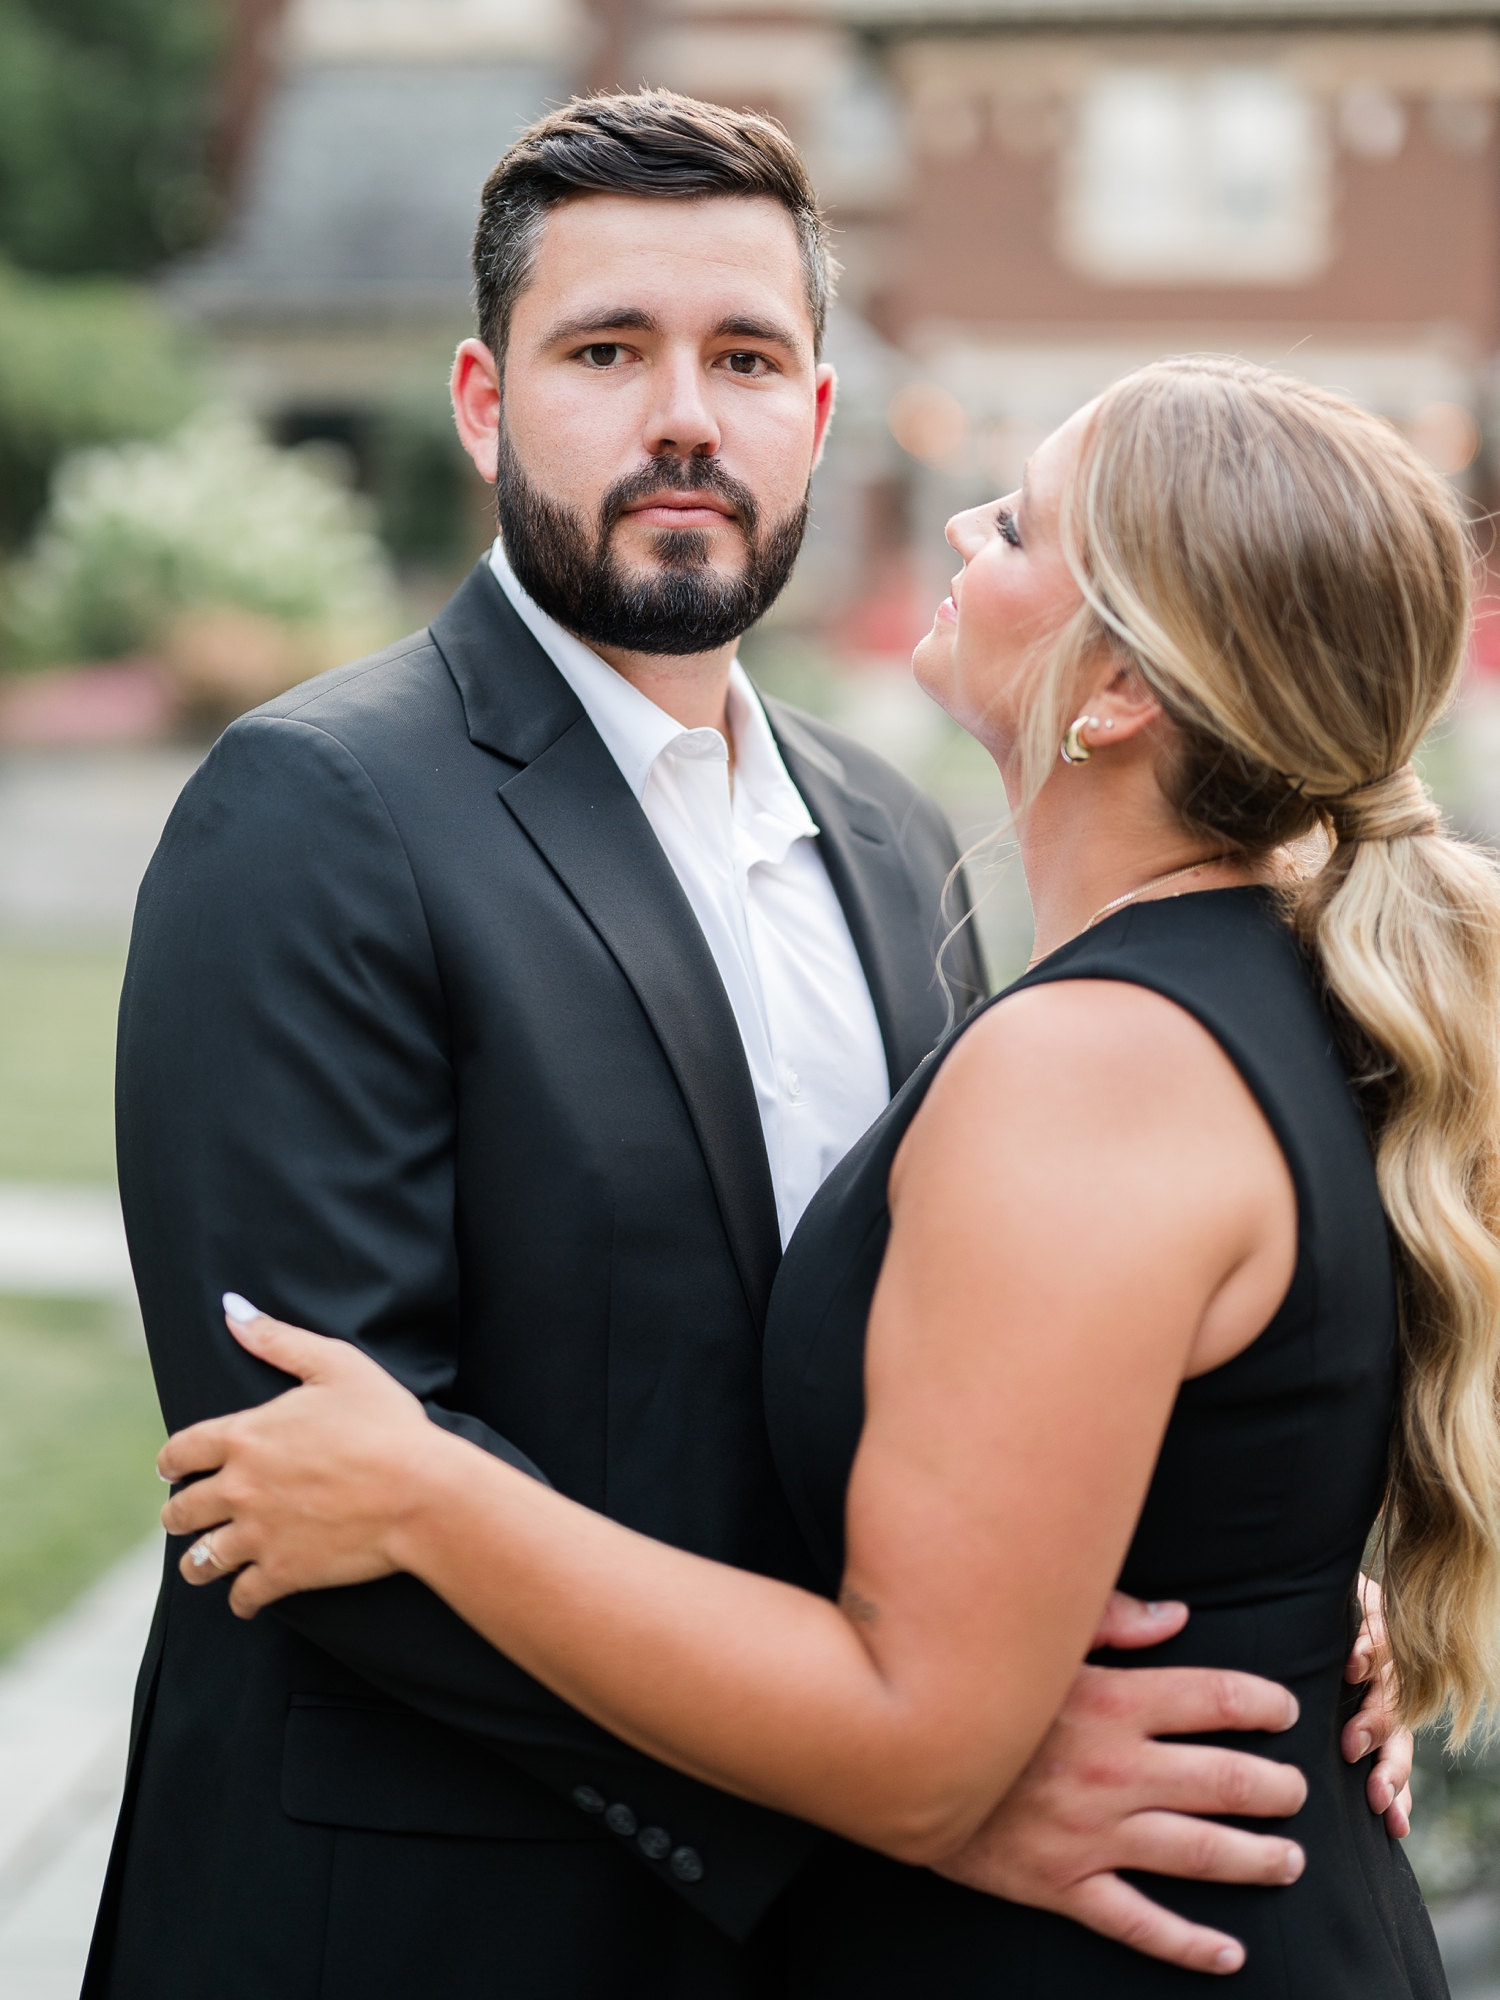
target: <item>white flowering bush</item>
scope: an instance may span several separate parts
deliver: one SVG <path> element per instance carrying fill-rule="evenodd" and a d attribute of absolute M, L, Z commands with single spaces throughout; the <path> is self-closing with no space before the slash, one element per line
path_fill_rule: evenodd
<path fill-rule="evenodd" d="M 58 467 L 47 509 L 30 552 L 11 571 L 5 620 L 12 644 L 33 661 L 107 660 L 146 650 L 170 652 L 175 632 L 207 617 L 310 634 L 389 630 L 395 602 L 389 565 L 359 500 L 301 455 L 269 445 L 249 421 L 232 412 L 208 409 L 165 440 L 77 452 Z"/>

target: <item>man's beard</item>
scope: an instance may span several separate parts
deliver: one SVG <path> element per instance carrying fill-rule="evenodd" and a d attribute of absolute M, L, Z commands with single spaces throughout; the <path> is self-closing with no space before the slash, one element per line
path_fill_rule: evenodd
<path fill-rule="evenodd" d="M 684 656 L 713 651 L 736 640 L 761 618 L 785 586 L 801 546 L 808 514 L 807 495 L 793 512 L 761 533 L 758 506 L 748 489 L 724 471 L 716 459 L 663 456 L 616 483 L 604 494 L 592 533 L 581 514 L 543 494 L 520 467 L 503 424 L 499 432 L 497 514 L 507 556 L 518 581 L 543 610 L 584 641 L 642 654 Z M 732 504 L 745 544 L 744 562 L 735 574 L 723 575 L 712 568 L 708 533 L 700 530 L 661 530 L 653 539 L 658 573 L 633 577 L 622 568 L 611 546 L 612 532 L 628 506 L 665 490 L 711 492 Z"/>

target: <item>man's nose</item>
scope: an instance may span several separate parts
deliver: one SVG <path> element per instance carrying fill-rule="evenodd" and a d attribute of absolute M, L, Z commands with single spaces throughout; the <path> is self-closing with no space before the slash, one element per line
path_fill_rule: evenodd
<path fill-rule="evenodd" d="M 718 453 L 722 440 L 719 426 L 710 402 L 699 356 L 693 355 L 667 355 L 652 373 L 653 398 L 644 442 L 649 455 L 712 456 Z"/>

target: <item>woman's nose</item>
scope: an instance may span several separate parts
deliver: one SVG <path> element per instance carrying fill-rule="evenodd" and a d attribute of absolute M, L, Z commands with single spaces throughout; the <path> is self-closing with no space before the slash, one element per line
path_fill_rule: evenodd
<path fill-rule="evenodd" d="M 957 514 L 948 521 L 945 532 L 947 542 L 968 562 L 988 539 L 988 527 L 985 509 L 974 508 Z"/>

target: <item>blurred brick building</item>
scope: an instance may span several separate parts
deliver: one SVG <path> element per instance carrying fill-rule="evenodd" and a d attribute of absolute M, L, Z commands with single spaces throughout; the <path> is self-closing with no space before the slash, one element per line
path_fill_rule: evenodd
<path fill-rule="evenodd" d="M 939 526 L 952 508 L 1010 485 L 1035 439 L 1094 391 L 1140 359 L 1193 347 L 1244 352 L 1343 387 L 1405 425 L 1441 467 L 1488 499 L 1493 479 L 1483 439 L 1500 422 L 1500 0 L 652 0 L 243 0 L 255 13 L 254 116 L 242 141 L 237 223 L 214 253 L 176 281 L 181 302 L 214 331 L 237 387 L 284 427 L 336 434 L 339 410 L 398 392 L 465 325 L 465 252 L 479 181 L 512 134 L 544 105 L 583 84 L 653 82 L 777 113 L 801 143 L 838 228 L 847 274 L 830 344 L 846 390 L 811 543 L 785 614 L 832 630 L 853 651 L 897 653 L 946 565 Z"/>

